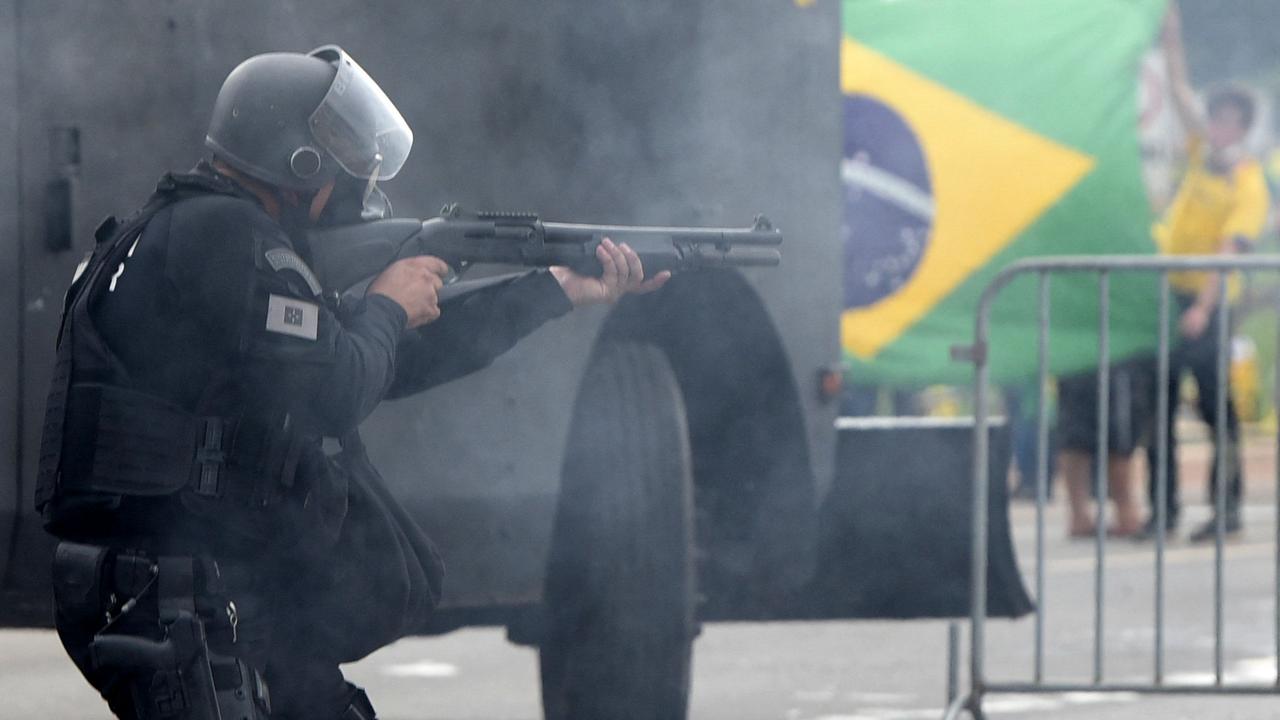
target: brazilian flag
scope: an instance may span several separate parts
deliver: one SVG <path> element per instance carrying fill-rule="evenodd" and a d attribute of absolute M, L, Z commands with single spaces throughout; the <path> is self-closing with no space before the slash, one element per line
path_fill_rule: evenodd
<path fill-rule="evenodd" d="M 1141 172 L 1138 108 L 1140 61 L 1157 34 L 1167 0 L 844 0 L 840 79 L 846 124 L 841 172 L 845 193 L 844 244 L 845 282 L 841 334 L 848 375 L 855 382 L 914 384 L 968 381 L 970 367 L 949 361 L 950 346 L 971 343 L 979 295 L 998 271 L 1016 259 L 1045 255 L 1152 254 L 1151 211 Z M 1097 365 L 1098 280 L 1092 275 L 1056 275 L 1052 281 L 1052 365 L 1056 373 Z M 990 353 L 993 379 L 1010 381 L 1031 376 L 1036 368 L 1038 282 L 1029 276 L 1007 287 L 994 307 Z M 1156 336 L 1156 276 L 1116 272 L 1111 278 L 1113 358 L 1149 351 Z"/>

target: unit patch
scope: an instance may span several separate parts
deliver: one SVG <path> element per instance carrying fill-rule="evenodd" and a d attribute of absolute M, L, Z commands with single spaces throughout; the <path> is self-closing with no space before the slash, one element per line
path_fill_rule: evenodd
<path fill-rule="evenodd" d="M 287 297 L 269 294 L 268 311 L 265 329 L 270 332 L 294 336 L 315 341 L 318 335 L 319 306 L 313 303 Z"/>
<path fill-rule="evenodd" d="M 302 259 L 293 251 L 287 248 L 271 248 L 264 253 L 266 259 L 274 271 L 291 270 L 298 274 L 306 283 L 313 294 L 319 296 L 322 292 L 321 286 L 314 274 Z"/>

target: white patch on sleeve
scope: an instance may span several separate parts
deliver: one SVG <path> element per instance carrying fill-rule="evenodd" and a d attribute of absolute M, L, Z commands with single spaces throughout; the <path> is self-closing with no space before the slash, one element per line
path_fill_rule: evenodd
<path fill-rule="evenodd" d="M 294 336 L 315 341 L 318 335 L 319 306 L 313 303 L 287 297 L 269 294 L 268 312 L 265 329 L 270 332 Z"/>

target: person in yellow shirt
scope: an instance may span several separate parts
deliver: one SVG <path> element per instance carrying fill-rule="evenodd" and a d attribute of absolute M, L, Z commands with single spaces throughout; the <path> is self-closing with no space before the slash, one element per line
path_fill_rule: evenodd
<path fill-rule="evenodd" d="M 1202 114 L 1189 83 L 1176 1 L 1170 7 L 1162 38 L 1178 116 L 1188 136 L 1189 164 L 1174 200 L 1156 234 L 1162 252 L 1172 255 L 1227 255 L 1249 248 L 1263 229 L 1270 203 L 1262 164 L 1248 153 L 1244 144 L 1255 117 L 1255 101 L 1248 91 L 1235 86 L 1223 86 L 1209 92 Z M 1220 274 L 1204 272 L 1170 273 L 1170 283 L 1178 309 L 1178 336 L 1170 356 L 1168 472 L 1167 514 L 1170 526 L 1176 525 L 1179 509 L 1174 423 L 1182 375 L 1190 371 L 1198 387 L 1198 413 L 1210 427 L 1216 442 L 1217 355 L 1220 285 Z M 1227 452 L 1227 496 L 1225 524 L 1229 534 L 1241 531 L 1240 506 L 1242 493 L 1238 421 L 1229 388 L 1222 388 L 1227 397 L 1227 448 L 1215 447 L 1215 454 Z M 1149 489 L 1154 509 L 1156 496 L 1156 452 L 1153 446 L 1148 451 L 1151 470 Z M 1213 538 L 1214 520 L 1192 533 L 1193 541 Z M 1228 302 L 1234 301 L 1240 292 L 1238 277 L 1228 278 Z M 1147 532 L 1154 531 L 1154 513 Z M 1212 488 L 1221 480 L 1213 475 Z"/>

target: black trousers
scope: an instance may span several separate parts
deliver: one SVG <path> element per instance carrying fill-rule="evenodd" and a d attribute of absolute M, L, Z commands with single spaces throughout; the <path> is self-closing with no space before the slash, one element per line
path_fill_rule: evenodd
<path fill-rule="evenodd" d="M 235 601 L 239 617 L 236 643 L 215 648 L 220 653 L 241 658 L 265 674 L 271 698 L 273 720 L 327 720 L 339 718 L 357 692 L 343 677 L 338 665 L 354 661 L 422 627 L 440 597 L 443 565 L 432 543 L 385 488 L 361 449 L 344 459 L 349 475 L 348 509 L 337 543 L 320 547 L 302 546 L 253 558 L 218 558 L 227 595 Z M 67 653 L 120 719 L 135 719 L 133 677 L 125 671 L 93 668 L 88 645 L 103 626 L 102 615 L 81 616 L 60 611 L 55 614 L 56 627 Z M 153 592 L 113 628 L 158 639 L 157 606 Z"/>
<path fill-rule="evenodd" d="M 1167 458 L 1168 480 L 1166 511 L 1171 523 L 1176 521 L 1180 512 L 1179 471 L 1177 460 L 1175 427 L 1181 381 L 1184 373 L 1189 372 L 1195 380 L 1198 391 L 1197 411 L 1202 420 L 1208 425 L 1214 445 L 1214 460 L 1212 465 L 1209 503 L 1213 506 L 1218 481 L 1217 470 L 1219 456 L 1226 452 L 1226 507 L 1228 515 L 1239 513 L 1242 496 L 1241 460 L 1239 442 L 1239 422 L 1231 395 L 1229 376 L 1225 377 L 1221 391 L 1226 394 L 1226 426 L 1227 448 L 1219 447 L 1217 440 L 1218 425 L 1217 402 L 1219 387 L 1217 371 L 1220 319 L 1216 308 L 1205 330 L 1198 338 L 1179 337 L 1171 350 L 1169 384 L 1165 389 L 1169 402 Z M 1156 508 L 1158 483 L 1156 442 L 1154 437 L 1148 447 L 1149 478 L 1148 487 L 1152 508 Z M 1175 298 L 1179 316 L 1194 304 L 1195 296 L 1176 293 Z"/>

